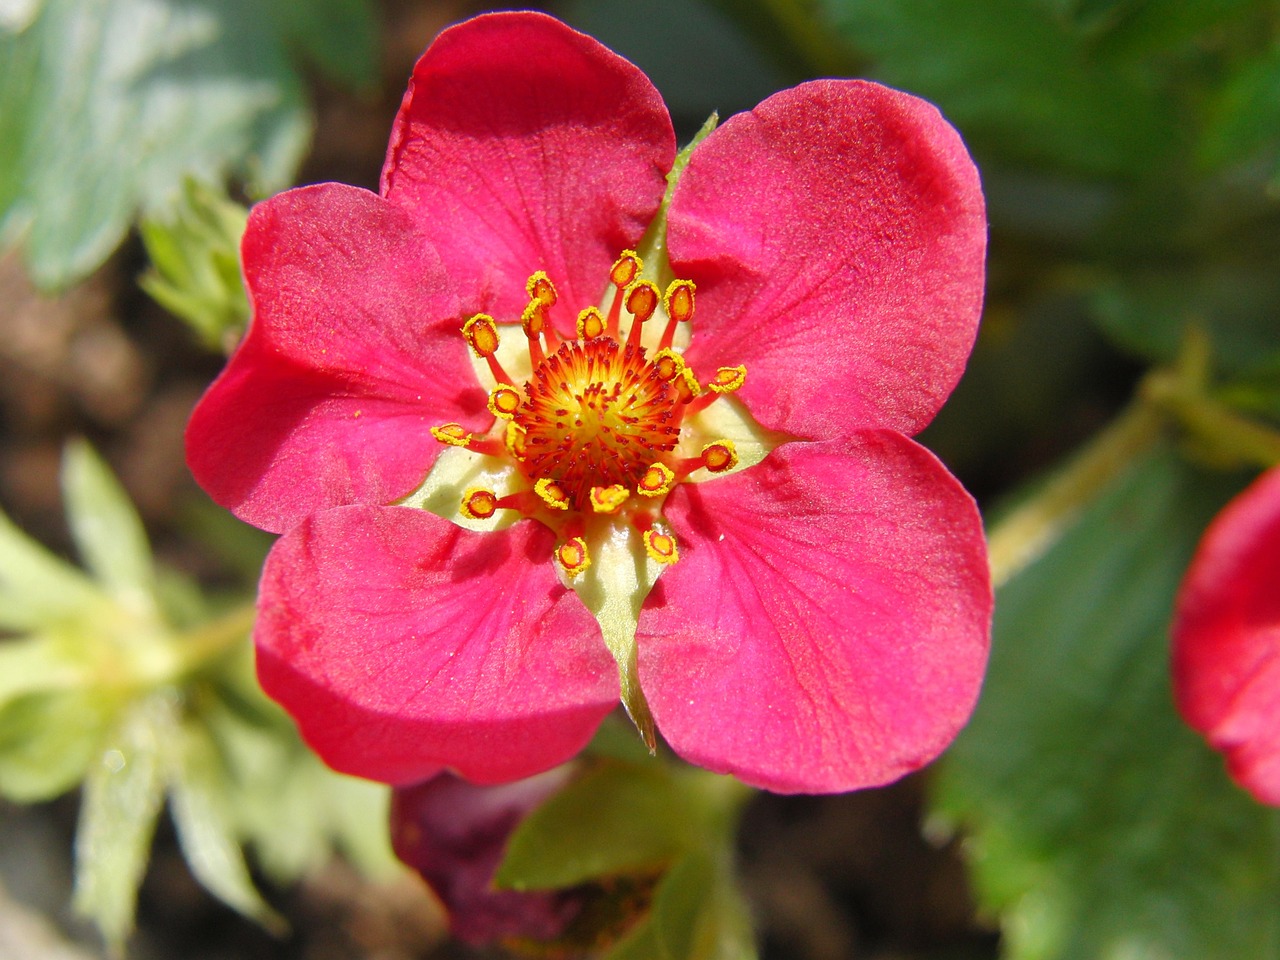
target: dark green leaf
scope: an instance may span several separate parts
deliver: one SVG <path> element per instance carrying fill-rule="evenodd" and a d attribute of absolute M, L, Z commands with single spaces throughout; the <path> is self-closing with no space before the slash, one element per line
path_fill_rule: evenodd
<path fill-rule="evenodd" d="M 1254 803 L 1225 777 L 1222 761 L 1174 713 L 1170 688 L 1167 633 L 1174 593 L 1206 522 L 1239 485 L 1239 479 L 1201 476 L 1167 450 L 1158 449 L 1118 481 L 1045 556 L 1012 580 L 998 595 L 992 663 L 976 715 L 940 767 L 937 801 L 940 809 L 972 831 L 973 870 L 982 902 L 1004 920 L 1006 955 L 1017 960 L 1093 957 L 1194 957 L 1205 960 L 1273 957 L 1280 946 L 1278 816 Z"/>
<path fill-rule="evenodd" d="M 1138 64 L 1113 63 L 1097 58 L 1072 26 L 1041 5 L 1023 0 L 960 0 L 942 5 L 931 0 L 824 0 L 836 25 L 853 48 L 872 58 L 874 76 L 930 99 L 989 156 L 1017 162 L 1033 161 L 1050 169 L 1093 175 L 1127 174 L 1159 163 L 1179 141 L 1179 128 L 1158 89 Z"/>

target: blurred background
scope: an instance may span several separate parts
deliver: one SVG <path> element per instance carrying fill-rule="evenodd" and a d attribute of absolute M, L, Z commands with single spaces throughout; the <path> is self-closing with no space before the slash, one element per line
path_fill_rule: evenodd
<path fill-rule="evenodd" d="M 992 223 L 988 289 L 982 332 L 965 380 L 923 438 L 977 496 L 992 528 L 1065 476 L 1077 494 L 1034 564 L 1014 564 L 999 598 L 993 668 L 975 721 L 940 764 L 887 789 L 836 797 L 755 798 L 739 831 L 741 881 L 767 957 L 775 960 L 1025 958 L 1280 957 L 1280 822 L 1229 783 L 1216 756 L 1180 725 L 1169 701 L 1165 643 L 1173 592 L 1205 522 L 1272 457 L 1280 407 L 1280 3 L 1257 0 L 582 0 L 540 5 L 639 64 L 666 97 L 683 144 L 715 110 L 724 118 L 808 77 L 862 75 L 933 100 L 963 134 L 981 169 Z M 140 515 L 159 564 L 204 598 L 207 617 L 249 593 L 269 542 L 204 501 L 183 465 L 182 432 L 192 406 L 219 369 L 245 315 L 233 260 L 239 206 L 294 184 L 334 179 L 375 189 L 389 130 L 414 61 L 442 27 L 488 7 L 441 0 L 0 0 L 0 503 L 15 525 L 65 559 L 86 552 L 66 514 L 68 438 L 88 437 Z M 161 817 L 139 898 L 131 958 L 433 958 L 502 955 L 449 944 L 441 911 L 415 878 L 328 851 L 359 845 L 337 814 L 296 840 L 306 853 L 265 859 L 248 827 L 249 868 L 271 907 L 207 891 L 189 869 L 190 845 Z M 70 907 L 82 766 L 41 780 L 40 766 L 93 724 L 74 709 L 13 694 L 0 685 L 0 839 L 0 956 L 26 960 L 102 956 L 99 937 Z M 26 555 L 0 543 L 0 580 Z M 302 787 L 295 804 L 319 803 Z"/>

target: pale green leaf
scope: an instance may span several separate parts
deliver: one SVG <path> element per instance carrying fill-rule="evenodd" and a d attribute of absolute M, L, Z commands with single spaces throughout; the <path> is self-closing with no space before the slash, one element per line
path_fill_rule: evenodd
<path fill-rule="evenodd" d="M 69 442 L 64 453 L 62 476 L 63 494 L 71 533 L 87 567 L 123 607 L 144 615 L 155 610 L 155 576 L 149 543 L 140 519 L 128 496 L 106 464 L 84 440 Z"/>
<path fill-rule="evenodd" d="M 235 832 L 233 813 L 226 784 L 227 775 L 215 746 L 206 730 L 195 723 L 185 723 L 182 728 L 175 751 L 169 785 L 171 811 L 183 853 L 195 877 L 202 885 L 226 904 L 278 932 L 284 932 L 284 921 L 261 897 L 253 884 Z"/>
<path fill-rule="evenodd" d="M 161 692 L 135 704 L 123 715 L 87 774 L 75 849 L 75 904 L 78 911 L 93 920 L 112 949 L 119 951 L 133 928 L 137 890 L 149 859 L 151 840 L 164 797 L 166 757 L 178 732 L 177 708 L 171 697 Z"/>
<path fill-rule="evenodd" d="M 71 789 L 82 779 L 93 758 L 99 754 L 104 735 L 115 714 L 116 702 L 94 690 L 76 690 L 35 693 L 16 697 L 0 708 L 0 794 L 14 802 L 27 803 L 51 799 Z"/>
<path fill-rule="evenodd" d="M 55 555 L 20 530 L 4 515 L 0 513 L 0 627 L 7 630 L 24 632 L 62 621 L 103 601 L 101 593 L 80 570 Z"/>

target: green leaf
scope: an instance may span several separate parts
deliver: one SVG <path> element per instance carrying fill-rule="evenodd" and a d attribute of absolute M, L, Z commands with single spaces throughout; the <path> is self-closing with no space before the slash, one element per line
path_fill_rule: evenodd
<path fill-rule="evenodd" d="M 46 0 L 35 22 L 19 34 L 0 34 L 0 130 L 7 148 L 0 163 L 0 239 L 10 240 L 23 228 L 26 260 L 34 279 L 46 288 L 65 285 L 89 273 L 114 250 L 138 212 L 162 213 L 178 201 L 186 178 L 216 183 L 229 174 L 244 179 L 255 196 L 277 190 L 291 182 L 311 134 L 300 81 L 285 51 L 294 42 L 341 80 L 370 75 L 372 30 L 366 5 L 347 0 L 277 3 L 259 0 Z M 346 55 L 335 52 L 349 42 Z"/>
<path fill-rule="evenodd" d="M 12 631 L 27 631 L 61 622 L 102 602 L 100 591 L 80 570 L 55 555 L 20 530 L 4 515 L 0 513 L 0 628 Z"/>
<path fill-rule="evenodd" d="M 1082 957 L 1193 957 L 1204 960 L 1274 957 L 1280 949 L 1280 830 L 1280 814 L 1260 807 L 1226 778 L 1221 759 L 1181 722 L 1171 703 L 1167 629 L 1177 585 L 1207 521 L 1239 486 L 1238 478 L 1202 475 L 1162 447 L 1133 465 L 1042 558 L 1008 583 L 998 596 L 992 659 L 978 712 L 939 767 L 936 803 L 944 815 L 970 830 L 973 874 L 982 904 L 1003 921 L 1005 955 L 1014 960 L 1053 960 Z"/>
<path fill-rule="evenodd" d="M 1127 174 L 1159 164 L 1180 141 L 1182 133 L 1167 102 L 1140 63 L 1110 62 L 1094 55 L 1086 39 L 1044 5 L 1020 0 L 956 0 L 941 5 L 934 0 L 823 0 L 833 22 L 852 48 L 874 59 L 873 75 L 932 101 L 989 156 L 1020 163 L 1030 161 L 1050 169 L 1093 176 Z"/>
<path fill-rule="evenodd" d="M 119 952 L 133 928 L 137 890 L 149 859 L 151 840 L 164 797 L 166 756 L 177 733 L 177 710 L 173 698 L 160 692 L 134 705 L 124 714 L 86 778 L 76 842 L 75 904 L 78 911 L 93 920 L 112 949 Z"/>
<path fill-rule="evenodd" d="M 1280 161 L 1280 47 L 1264 58 L 1246 61 L 1215 95 L 1200 151 L 1200 162 L 1214 168 L 1248 161 L 1263 154 L 1273 165 Z"/>
<path fill-rule="evenodd" d="M 614 875 L 658 869 L 698 842 L 698 818 L 687 795 L 668 769 L 657 764 L 633 765 L 606 761 L 576 780 L 528 816 L 513 833 L 495 880 L 499 886 L 517 889 L 557 889 Z"/>
<path fill-rule="evenodd" d="M 686 855 L 671 868 L 658 886 L 650 916 L 607 955 L 607 960 L 752 960 L 757 954 L 748 910 L 734 883 L 732 870 L 704 850 Z"/>
<path fill-rule="evenodd" d="M 1215 369 L 1229 373 L 1242 373 L 1280 365 L 1280 343 L 1276 338 L 1277 318 L 1280 314 L 1280 273 L 1270 267 L 1280 253 L 1280 244 L 1273 238 L 1252 242 L 1247 253 L 1236 251 L 1234 263 L 1202 259 L 1169 263 L 1157 268 L 1129 271 L 1106 278 L 1093 296 L 1094 320 L 1119 347 L 1158 364 L 1173 362 L 1191 326 L 1208 335 Z"/>
<path fill-rule="evenodd" d="M 64 453 L 62 476 L 63 496 L 71 532 L 86 566 L 122 606 L 137 613 L 148 614 L 155 612 L 155 573 L 146 533 L 130 499 L 105 463 L 84 440 L 69 442 Z"/>
<path fill-rule="evenodd" d="M 74 787 L 83 777 L 93 758 L 99 751 L 105 733 L 115 713 L 115 702 L 95 691 L 77 690 L 34 693 L 14 698 L 0 708 L 0 794 L 15 802 L 28 803 L 51 799 Z"/>
<path fill-rule="evenodd" d="M 140 232 L 153 266 L 139 280 L 144 290 L 171 313 L 188 324 L 208 349 L 226 350 L 238 340 L 249 320 L 249 306 L 240 271 L 239 245 L 247 219 L 247 210 L 213 189 L 190 180 L 186 183 L 180 205 L 165 218 L 150 218 L 143 221 Z"/>
<path fill-rule="evenodd" d="M 212 739 L 203 727 L 193 723 L 185 723 L 181 731 L 169 783 L 171 810 L 183 854 L 197 880 L 208 890 L 233 909 L 262 923 L 274 932 L 283 933 L 286 928 L 284 920 L 262 900 L 252 881 L 237 838 L 226 783 L 227 775 Z"/>

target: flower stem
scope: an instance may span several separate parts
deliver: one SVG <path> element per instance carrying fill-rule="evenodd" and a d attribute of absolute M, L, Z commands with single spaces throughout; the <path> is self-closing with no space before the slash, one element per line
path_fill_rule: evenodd
<path fill-rule="evenodd" d="M 1142 452 L 1154 445 L 1161 434 L 1162 419 L 1153 406 L 1140 398 L 1129 406 L 1035 494 L 1005 515 L 988 533 L 989 559 L 993 586 L 998 588 L 1043 554 L 1058 538 L 1085 507 Z"/>
<path fill-rule="evenodd" d="M 254 603 L 248 602 L 235 607 L 220 617 L 178 636 L 179 659 L 174 679 L 179 679 L 198 672 L 246 640 L 253 626 L 256 611 Z"/>

